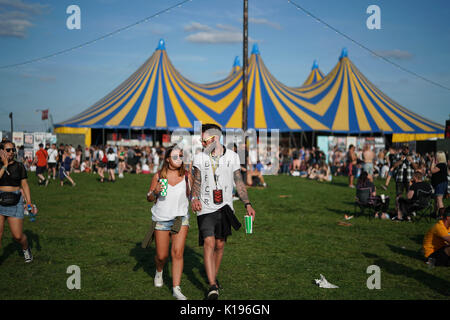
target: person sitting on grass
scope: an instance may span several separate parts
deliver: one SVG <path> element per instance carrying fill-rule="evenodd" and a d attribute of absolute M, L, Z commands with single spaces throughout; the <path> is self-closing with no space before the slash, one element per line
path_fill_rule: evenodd
<path fill-rule="evenodd" d="M 426 263 L 432 266 L 450 266 L 450 206 L 448 206 L 442 215 L 441 219 L 425 234 L 423 242 L 423 247 L 424 255 L 426 259 Z"/>
<path fill-rule="evenodd" d="M 431 194 L 433 190 L 431 186 L 428 182 L 423 181 L 423 176 L 421 172 L 416 171 L 413 175 L 412 179 L 410 182 L 409 190 L 406 198 L 400 197 L 402 196 L 397 197 L 397 204 L 396 206 L 397 216 L 393 217 L 392 220 L 400 221 L 404 221 L 404 216 L 407 216 L 408 220 L 410 220 L 409 216 L 413 211 L 416 205 L 416 201 L 420 199 L 420 193 Z"/>
<path fill-rule="evenodd" d="M 328 165 L 324 163 L 321 168 L 319 172 L 318 179 L 319 181 L 324 182 L 322 181 L 327 181 L 331 182 L 332 178 L 331 170 L 329 166 Z"/>
<path fill-rule="evenodd" d="M 312 180 L 316 180 L 318 177 L 320 172 L 319 165 L 320 164 L 316 163 L 308 169 L 308 174 L 307 178 Z"/>

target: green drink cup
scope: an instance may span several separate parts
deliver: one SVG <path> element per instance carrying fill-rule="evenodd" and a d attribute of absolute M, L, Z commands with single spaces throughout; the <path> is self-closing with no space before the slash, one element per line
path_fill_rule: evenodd
<path fill-rule="evenodd" d="M 160 179 L 159 181 L 161 182 L 162 188 L 161 192 L 160 193 L 161 196 L 165 196 L 167 195 L 168 183 L 168 179 Z"/>
<path fill-rule="evenodd" d="M 252 234 L 253 232 L 253 225 L 252 216 L 246 215 L 244 216 L 245 228 L 246 234 Z"/>

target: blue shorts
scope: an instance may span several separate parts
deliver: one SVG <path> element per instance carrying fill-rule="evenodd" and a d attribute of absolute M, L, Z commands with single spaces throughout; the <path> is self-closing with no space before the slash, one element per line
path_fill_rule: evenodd
<path fill-rule="evenodd" d="M 0 215 L 6 216 L 7 217 L 11 217 L 15 218 L 24 219 L 24 213 L 23 198 L 21 195 L 19 202 L 14 206 L 1 206 L 0 204 Z M 20 190 L 16 191 L 13 192 L 20 195 Z M 3 192 L 1 191 L 0 191 L 1 194 Z"/>
<path fill-rule="evenodd" d="M 448 183 L 449 182 L 445 181 L 435 186 L 435 196 L 443 196 L 447 193 Z"/>
<path fill-rule="evenodd" d="M 170 231 L 174 223 L 175 219 L 171 219 L 173 220 L 165 221 L 157 221 L 155 228 L 155 230 L 164 231 Z M 189 228 L 189 218 L 190 216 L 188 212 L 187 216 L 183 216 L 182 219 L 182 226 L 188 226 Z"/>

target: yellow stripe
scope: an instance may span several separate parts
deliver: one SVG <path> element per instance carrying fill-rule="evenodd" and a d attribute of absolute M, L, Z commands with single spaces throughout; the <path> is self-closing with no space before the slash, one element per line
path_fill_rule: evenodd
<path fill-rule="evenodd" d="M 242 99 L 241 99 L 238 105 L 238 106 L 233 114 L 230 118 L 225 127 L 228 128 L 242 128 L 242 107 L 243 109 Z"/>
<path fill-rule="evenodd" d="M 162 86 L 162 82 L 160 74 L 158 77 L 158 86 L 157 107 L 157 112 L 156 127 L 167 127 L 167 123 L 166 118 L 164 106 L 164 100 Z"/>
<path fill-rule="evenodd" d="M 359 129 L 363 131 L 370 131 L 372 130 L 366 116 L 356 89 L 355 87 L 354 80 L 354 75 L 350 73 L 349 78 L 350 76 L 350 87 L 356 115 L 357 117 Z"/>
<path fill-rule="evenodd" d="M 391 119 L 394 123 L 395 123 L 404 131 L 413 131 L 413 129 L 398 117 L 387 107 L 379 100 L 377 96 L 376 96 L 371 92 L 369 87 L 366 84 L 365 78 L 361 75 L 363 77 L 360 77 L 362 85 L 372 99 Z M 353 65 L 352 68 L 354 67 Z"/>
<path fill-rule="evenodd" d="M 369 99 L 366 94 L 361 87 L 356 77 L 352 72 L 352 85 L 356 85 L 356 89 L 361 95 L 361 97 L 366 107 L 380 130 L 388 132 L 392 131 L 392 129 L 389 125 L 381 115 Z"/>
<path fill-rule="evenodd" d="M 269 77 L 267 77 L 267 81 L 269 85 L 265 87 L 269 87 L 273 89 L 277 95 L 287 107 L 299 117 L 304 122 L 311 128 L 314 130 L 321 130 L 325 131 L 330 129 L 329 128 L 313 117 L 309 115 L 295 105 L 289 100 L 281 94 L 278 88 L 273 84 L 273 80 Z"/>
<path fill-rule="evenodd" d="M 254 76 L 255 80 L 255 107 L 254 105 L 255 113 L 255 129 L 263 129 L 267 128 L 262 100 L 261 93 L 260 81 L 259 76 L 259 72 L 258 68 L 255 68 Z"/>
<path fill-rule="evenodd" d="M 349 111 L 348 88 L 348 68 L 344 68 L 343 82 L 340 99 L 338 107 L 332 128 L 332 130 L 341 131 L 349 131 Z"/>
<path fill-rule="evenodd" d="M 171 79 L 171 75 L 168 75 L 167 66 L 168 65 L 164 65 L 163 67 L 163 71 L 168 94 L 174 112 L 178 122 L 178 126 L 182 127 L 183 128 L 192 128 L 193 126 L 186 115 L 181 106 L 176 96 L 175 96 L 173 88 L 169 79 Z"/>
<path fill-rule="evenodd" d="M 114 93 L 117 89 L 121 88 L 118 92 L 110 97 L 111 98 L 106 99 L 106 97 L 102 99 L 84 112 L 78 115 L 75 119 L 69 121 L 72 122 L 80 121 L 89 117 L 105 109 L 119 99 L 122 94 L 130 87 L 131 87 L 141 79 L 145 76 L 145 70 L 150 69 L 155 62 L 154 55 L 152 57 L 142 66 L 131 76 L 121 84 L 118 88 L 113 91 Z"/>
<path fill-rule="evenodd" d="M 131 124 L 132 127 L 141 127 L 145 125 L 145 121 L 150 108 L 151 96 L 152 98 L 156 78 L 158 73 L 154 70 L 148 87 L 143 100 L 139 109 L 136 115 Z M 150 71 L 149 74 L 151 73 Z"/>
<path fill-rule="evenodd" d="M 95 114 L 99 114 L 97 116 L 90 120 L 84 123 L 86 125 L 90 125 L 102 119 L 118 108 L 125 101 L 129 98 L 133 91 L 134 91 L 141 80 L 141 77 L 135 81 L 129 90 L 129 92 L 125 95 L 120 96 L 115 99 L 108 104 L 89 115 L 82 118 L 79 120 L 82 120 Z M 142 73 L 142 77 L 146 75 L 146 73 Z M 158 62 L 156 58 L 155 63 Z"/>
<path fill-rule="evenodd" d="M 141 95 L 145 87 L 148 82 L 151 72 L 147 72 L 147 74 L 145 78 L 141 83 L 138 89 L 132 97 L 127 103 L 117 114 L 106 123 L 106 125 L 111 126 L 115 126 L 121 123 L 125 117 L 126 117 L 137 101 Z"/>

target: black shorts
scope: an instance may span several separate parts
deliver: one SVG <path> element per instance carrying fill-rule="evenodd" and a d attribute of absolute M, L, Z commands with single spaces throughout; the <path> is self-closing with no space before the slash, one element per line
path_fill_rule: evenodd
<path fill-rule="evenodd" d="M 56 163 L 50 163 L 49 161 L 48 166 L 49 169 L 56 168 Z"/>
<path fill-rule="evenodd" d="M 114 169 L 116 168 L 116 164 L 115 161 L 108 161 L 107 165 L 107 169 Z"/>
<path fill-rule="evenodd" d="M 445 249 L 449 246 L 444 246 L 431 254 L 428 258 L 434 258 L 435 260 L 435 266 L 450 266 L 450 256 L 449 256 L 445 253 Z"/>
<path fill-rule="evenodd" d="M 47 169 L 47 167 L 45 166 L 39 167 L 41 166 L 37 166 L 36 169 L 36 173 L 37 175 L 45 173 Z"/>
<path fill-rule="evenodd" d="M 203 241 L 206 237 L 213 236 L 217 239 L 224 239 L 226 242 L 227 236 L 231 234 L 231 224 L 224 225 L 224 220 L 222 216 L 223 214 L 221 210 L 214 212 L 197 216 L 198 227 L 199 231 L 199 245 L 203 247 Z"/>

